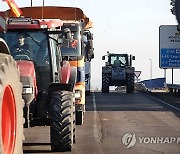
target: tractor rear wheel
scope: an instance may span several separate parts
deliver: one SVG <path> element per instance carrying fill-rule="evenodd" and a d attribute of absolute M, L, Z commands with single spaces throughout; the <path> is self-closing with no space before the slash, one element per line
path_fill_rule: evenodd
<path fill-rule="evenodd" d="M 128 74 L 127 76 L 127 80 L 126 91 L 127 93 L 131 93 L 134 92 L 134 74 Z"/>
<path fill-rule="evenodd" d="M 72 149 L 74 131 L 74 128 L 73 123 L 74 119 L 73 114 L 74 116 L 73 109 L 74 111 L 73 104 L 73 96 L 72 92 L 66 91 L 57 91 L 51 93 L 51 100 L 50 104 L 51 114 L 51 125 L 50 129 L 51 141 L 51 147 L 52 151 L 60 152 L 63 151 L 71 151 Z"/>
<path fill-rule="evenodd" d="M 109 75 L 107 74 L 102 73 L 102 93 L 109 93 Z"/>
<path fill-rule="evenodd" d="M 23 121 L 24 123 L 23 112 L 24 102 L 22 98 L 22 85 L 20 82 L 20 77 L 15 60 L 9 55 L 1 53 L 0 54 L 0 135 L 1 133 L 0 140 L 0 153 L 3 154 L 21 154 L 23 153 L 22 146 L 24 136 L 23 131 Z"/>

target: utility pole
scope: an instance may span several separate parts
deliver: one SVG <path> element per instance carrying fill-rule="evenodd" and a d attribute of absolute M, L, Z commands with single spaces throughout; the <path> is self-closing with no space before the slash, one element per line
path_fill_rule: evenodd
<path fill-rule="evenodd" d="M 164 74 L 165 82 L 166 84 L 166 67 L 164 70 Z"/>
<path fill-rule="evenodd" d="M 150 79 L 152 79 L 152 59 L 150 57 L 149 61 L 150 59 Z"/>

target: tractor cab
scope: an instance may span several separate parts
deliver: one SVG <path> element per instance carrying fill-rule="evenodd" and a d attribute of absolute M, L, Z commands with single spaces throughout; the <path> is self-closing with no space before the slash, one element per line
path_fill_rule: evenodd
<path fill-rule="evenodd" d="M 62 27 L 63 32 L 62 36 L 63 40 L 63 43 L 61 47 L 62 55 L 65 56 L 78 56 L 82 55 L 82 51 L 81 48 L 82 44 L 81 37 L 81 29 L 78 22 L 72 23 L 68 22 L 70 23 L 64 23 L 64 25 Z"/>
<path fill-rule="evenodd" d="M 127 55 L 117 55 L 113 54 L 111 55 L 110 55 L 108 60 L 109 64 L 113 66 L 114 67 L 125 67 L 126 66 L 128 62 Z"/>
<path fill-rule="evenodd" d="M 132 60 L 135 60 L 135 56 L 130 55 L 130 56 L 127 54 L 114 54 L 110 53 L 110 54 L 108 53 L 107 55 L 103 56 L 102 55 L 102 60 L 105 60 L 105 56 L 109 57 L 108 58 L 108 61 L 106 62 L 106 66 L 119 67 L 131 66 L 132 64 Z"/>
<path fill-rule="evenodd" d="M 54 21 L 37 20 L 33 20 L 29 18 L 10 18 L 8 21 L 7 30 L 6 32 L 2 32 L 0 33 L 0 37 L 4 38 L 6 41 L 10 49 L 11 54 L 15 60 L 17 60 L 20 65 L 22 64 L 33 63 L 36 71 L 37 81 L 38 90 L 41 91 L 47 90 L 48 87 L 50 82 L 56 82 L 54 81 L 58 79 L 54 75 L 57 71 L 58 73 L 59 61 L 57 61 L 58 54 L 60 57 L 60 52 L 57 46 L 57 35 L 52 34 L 50 33 L 50 29 L 52 29 L 51 25 Z M 63 23 L 59 20 L 54 23 L 58 24 L 59 29 L 62 24 Z"/>
<path fill-rule="evenodd" d="M 62 20 L 47 20 L 41 19 L 21 18 L 8 18 L 7 21 L 7 31 L 0 31 L 0 37 L 4 38 L 8 45 L 10 50 L 11 54 L 16 61 L 20 71 L 20 80 L 23 85 L 23 91 L 22 95 L 25 102 L 24 117 L 25 115 L 25 127 L 29 127 L 31 125 L 37 125 L 33 123 L 38 119 L 45 119 L 49 116 L 49 110 L 48 105 L 44 105 L 43 110 L 41 104 L 47 104 L 46 98 L 48 97 L 49 86 L 53 83 L 60 82 L 61 78 L 60 74 L 61 66 L 61 56 L 60 49 L 57 42 L 58 35 L 51 33 L 52 29 L 58 31 L 62 25 Z M 48 121 L 46 120 L 45 123 Z"/>

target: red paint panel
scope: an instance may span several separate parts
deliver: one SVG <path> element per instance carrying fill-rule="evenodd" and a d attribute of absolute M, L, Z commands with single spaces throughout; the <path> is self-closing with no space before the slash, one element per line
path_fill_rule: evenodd
<path fill-rule="evenodd" d="M 7 25 L 7 29 L 31 29 L 29 30 L 36 29 L 40 29 L 40 25 L 38 24 L 10 24 L 12 25 Z"/>
<path fill-rule="evenodd" d="M 27 77 L 31 77 L 33 79 L 34 87 L 36 91 L 36 94 L 35 94 L 37 97 L 38 91 L 36 81 L 36 77 L 34 63 L 30 61 L 20 60 L 22 61 L 17 61 L 17 64 L 19 68 L 20 72 L 20 76 Z"/>
<path fill-rule="evenodd" d="M 68 61 L 64 61 L 63 64 L 63 66 L 61 70 L 62 70 L 62 78 L 61 82 L 64 83 L 68 83 L 70 78 L 70 65 Z"/>
<path fill-rule="evenodd" d="M 20 76 L 28 76 L 31 77 L 29 76 L 34 77 L 35 70 L 33 62 L 29 61 L 20 60 L 22 61 L 17 61 L 17 65 L 19 66 L 20 72 Z"/>

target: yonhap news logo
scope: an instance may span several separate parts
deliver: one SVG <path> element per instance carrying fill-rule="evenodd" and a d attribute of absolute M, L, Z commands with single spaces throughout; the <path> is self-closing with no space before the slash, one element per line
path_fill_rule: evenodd
<path fill-rule="evenodd" d="M 130 133 L 126 133 L 122 138 L 122 142 L 124 145 L 124 147 L 128 149 L 129 148 L 135 145 L 136 143 L 136 137 L 134 132 Z"/>
<path fill-rule="evenodd" d="M 145 144 L 180 144 L 180 137 L 137 137 L 135 133 L 133 132 L 129 133 L 127 133 L 123 135 L 122 140 L 122 142 L 125 148 L 127 149 L 132 147 L 135 146 L 136 143 Z"/>

